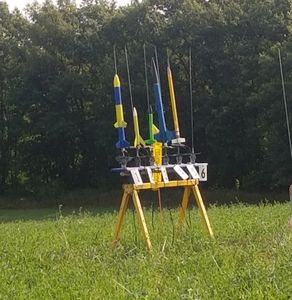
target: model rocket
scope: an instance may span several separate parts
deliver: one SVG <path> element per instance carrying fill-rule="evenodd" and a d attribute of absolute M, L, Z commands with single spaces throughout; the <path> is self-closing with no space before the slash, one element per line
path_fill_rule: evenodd
<path fill-rule="evenodd" d="M 171 103 L 173 118 L 175 133 L 175 139 L 172 139 L 172 144 L 180 144 L 185 142 L 185 139 L 180 137 L 179 123 L 178 119 L 176 103 L 173 80 L 170 65 L 168 60 L 167 73 L 168 83 L 169 87 L 169 91 L 170 95 Z"/>
<path fill-rule="evenodd" d="M 117 74 L 116 75 L 115 73 L 113 85 L 114 84 L 115 105 L 116 115 L 116 121 L 114 125 L 114 127 L 118 129 L 118 136 L 119 140 L 116 144 L 116 148 L 121 149 L 123 149 L 129 147 L 129 143 L 125 138 L 125 128 L 127 124 L 124 120 L 123 106 L 122 102 L 121 91 L 121 87 L 119 78 Z"/>
<path fill-rule="evenodd" d="M 149 135 L 149 139 L 148 139 L 145 141 L 147 145 L 151 145 L 158 141 L 154 138 L 154 135 L 159 133 L 159 129 L 154 125 L 153 118 L 153 113 L 151 105 L 149 108 L 148 119 Z"/>
<path fill-rule="evenodd" d="M 134 106 L 133 111 L 133 116 L 134 132 L 135 136 L 134 143 L 134 147 L 141 146 L 145 146 L 145 142 L 141 136 L 140 134 L 139 125 L 138 116 L 136 108 Z"/>
<path fill-rule="evenodd" d="M 155 104 L 156 112 L 158 116 L 159 126 L 159 133 L 155 134 L 154 136 L 157 141 L 164 143 L 170 142 L 171 140 L 175 138 L 175 132 L 171 131 L 167 129 L 165 120 L 163 103 L 162 102 L 161 90 L 158 73 L 157 70 L 154 60 L 152 59 L 153 64 L 155 73 L 156 81 L 154 84 Z"/>

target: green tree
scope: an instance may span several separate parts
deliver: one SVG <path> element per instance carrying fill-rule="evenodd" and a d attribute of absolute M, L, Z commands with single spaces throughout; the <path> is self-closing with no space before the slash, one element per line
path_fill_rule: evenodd
<path fill-rule="evenodd" d="M 12 13 L 9 12 L 7 4 L 0 1 L 0 190 L 3 190 L 6 184 L 14 184 L 18 181 L 19 171 L 17 158 L 19 154 L 18 144 L 18 140 L 21 129 L 19 125 L 20 115 L 17 107 L 14 106 L 13 101 L 17 94 L 19 88 L 23 81 L 21 75 L 24 62 L 24 49 L 27 39 L 27 26 L 28 22 L 17 9 Z"/>

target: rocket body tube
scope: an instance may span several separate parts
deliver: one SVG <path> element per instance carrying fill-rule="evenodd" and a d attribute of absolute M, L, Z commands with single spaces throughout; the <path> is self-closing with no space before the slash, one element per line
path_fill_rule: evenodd
<path fill-rule="evenodd" d="M 123 107 L 121 94 L 121 90 L 120 81 L 118 76 L 117 73 L 114 77 L 114 88 L 115 100 L 116 118 L 116 123 L 114 124 L 115 128 L 117 128 L 121 127 L 125 128 L 127 124 L 124 120 Z"/>
<path fill-rule="evenodd" d="M 119 140 L 116 144 L 116 148 L 121 149 L 123 149 L 129 147 L 129 143 L 130 142 L 126 141 L 125 134 L 125 128 L 127 124 L 124 120 L 123 106 L 122 102 L 121 91 L 120 81 L 118 76 L 119 75 L 115 74 L 114 79 L 114 90 L 115 102 L 116 118 L 116 122 L 114 123 L 114 127 L 118 129 L 118 136 Z"/>
<path fill-rule="evenodd" d="M 169 88 L 171 103 L 172 110 L 173 116 L 174 126 L 176 137 L 177 138 L 181 137 L 180 136 L 179 125 L 177 113 L 176 102 L 173 83 L 172 74 L 170 67 L 168 65 L 167 69 L 167 73 Z"/>
<path fill-rule="evenodd" d="M 175 96 L 174 87 L 171 69 L 169 65 L 168 64 L 167 70 L 167 74 L 169 89 L 171 103 L 173 118 L 175 133 L 175 139 L 172 139 L 172 144 L 180 144 L 185 142 L 185 139 L 180 137 L 180 133 L 178 117 L 176 104 L 176 100 Z"/>
<path fill-rule="evenodd" d="M 155 134 L 154 136 L 157 141 L 164 143 L 169 142 L 176 137 L 174 132 L 167 129 L 165 120 L 164 111 L 162 100 L 160 87 L 159 83 L 155 83 L 154 86 L 155 102 L 155 106 L 158 117 L 159 125 L 159 133 Z"/>
<path fill-rule="evenodd" d="M 173 139 L 175 138 L 175 132 L 171 131 L 167 129 L 165 120 L 163 103 L 162 100 L 160 83 L 157 68 L 155 64 L 154 59 L 152 59 L 153 64 L 156 78 L 156 82 L 154 84 L 155 105 L 156 112 L 158 116 L 159 126 L 159 133 L 158 133 L 154 135 L 155 139 L 159 142 L 165 143 L 169 142 Z"/>
<path fill-rule="evenodd" d="M 150 106 L 148 115 L 148 119 L 149 135 L 149 139 L 145 141 L 147 145 L 151 145 L 157 142 L 154 137 L 155 134 L 159 133 L 159 129 L 155 126 L 153 120 L 153 116 L 152 107 Z"/>

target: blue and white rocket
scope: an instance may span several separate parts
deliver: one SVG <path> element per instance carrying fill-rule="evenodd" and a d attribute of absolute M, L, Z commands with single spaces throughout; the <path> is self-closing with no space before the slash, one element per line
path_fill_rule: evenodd
<path fill-rule="evenodd" d="M 155 134 L 154 136 L 157 141 L 164 143 L 171 142 L 171 140 L 175 139 L 176 136 L 174 131 L 171 131 L 167 129 L 165 120 L 163 103 L 162 100 L 161 90 L 159 78 L 157 68 L 155 64 L 154 59 L 152 59 L 153 64 L 155 73 L 156 81 L 154 84 L 155 103 L 155 107 L 158 118 L 159 126 L 159 133 Z"/>

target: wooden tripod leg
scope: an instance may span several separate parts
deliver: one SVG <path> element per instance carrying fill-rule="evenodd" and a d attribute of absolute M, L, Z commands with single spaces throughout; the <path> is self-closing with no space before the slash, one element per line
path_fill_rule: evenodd
<path fill-rule="evenodd" d="M 181 206 L 179 214 L 178 227 L 179 228 L 185 223 L 186 215 L 186 211 L 188 206 L 190 195 L 191 190 L 190 187 L 185 187 L 184 190 L 183 198 L 182 199 Z"/>
<path fill-rule="evenodd" d="M 115 243 L 118 241 L 120 234 L 122 226 L 124 220 L 128 205 L 128 203 L 130 195 L 128 192 L 124 191 L 120 207 L 119 211 L 118 218 L 115 229 L 113 238 L 113 242 Z"/>
<path fill-rule="evenodd" d="M 200 191 L 197 184 L 192 188 L 192 189 L 194 196 L 198 206 L 200 212 L 203 218 L 203 220 L 208 231 L 210 236 L 213 238 L 214 237 L 213 233 L 209 220 L 205 207 L 205 206 L 202 199 Z"/>
<path fill-rule="evenodd" d="M 142 230 L 147 247 L 150 252 L 152 249 L 152 247 L 149 234 L 144 216 L 143 210 L 141 206 L 140 200 L 138 194 L 136 190 L 133 190 L 133 200 L 135 208 L 137 212 L 138 217 Z"/>

